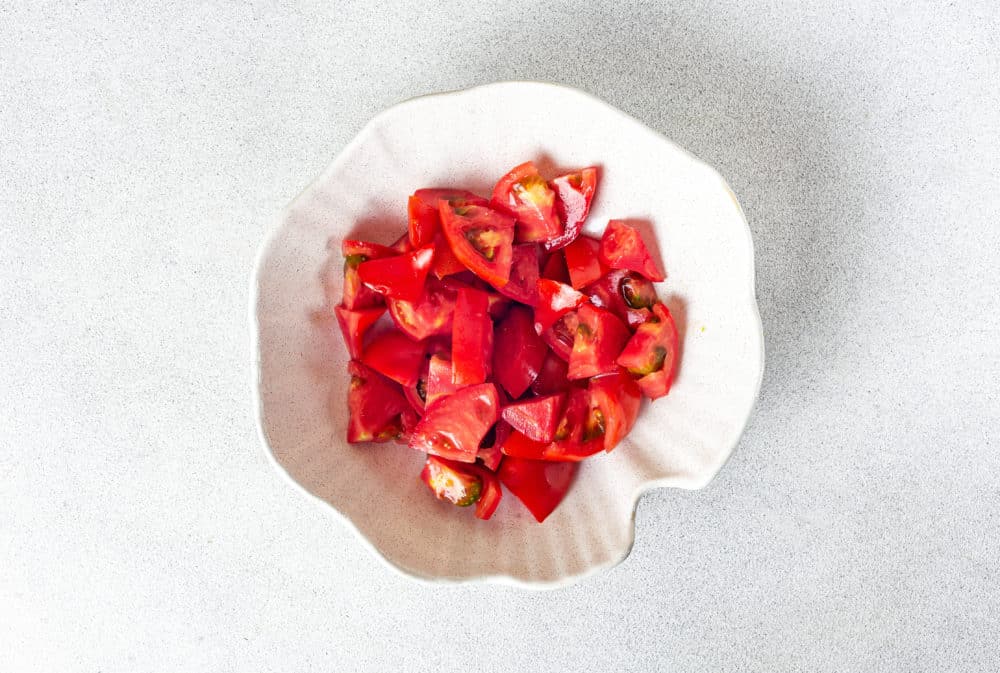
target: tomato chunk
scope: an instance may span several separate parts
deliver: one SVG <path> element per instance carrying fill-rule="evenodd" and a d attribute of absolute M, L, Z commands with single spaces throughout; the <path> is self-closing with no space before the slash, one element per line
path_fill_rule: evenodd
<path fill-rule="evenodd" d="M 565 394 L 556 394 L 511 404 L 503 409 L 502 418 L 513 428 L 527 437 L 538 442 L 551 442 L 554 436 L 557 424 L 561 416 L 565 399 Z"/>
<path fill-rule="evenodd" d="M 545 345 L 534 329 L 532 312 L 530 308 L 519 305 L 513 305 L 502 320 L 498 323 L 495 332 L 493 368 L 494 379 L 513 397 L 517 398 L 522 395 L 537 376 L 545 357 L 546 349 Z"/>
<path fill-rule="evenodd" d="M 543 457 L 548 460 L 579 461 L 603 450 L 605 429 L 603 417 L 593 412 L 589 390 L 582 388 L 574 387 L 569 390 L 563 414 L 557 426 L 553 441 L 547 448 Z"/>
<path fill-rule="evenodd" d="M 434 276 L 440 279 L 449 276 L 462 273 L 466 271 L 464 264 L 456 257 L 449 244 L 446 238 L 443 234 L 439 234 L 434 241 L 435 249 L 435 253 L 434 260 L 432 264 L 432 272 Z"/>
<path fill-rule="evenodd" d="M 421 247 L 433 242 L 441 226 L 438 205 L 439 200 L 451 201 L 460 200 L 486 205 L 487 201 L 469 191 L 458 189 L 420 189 L 410 196 L 408 202 L 409 229 L 408 233 L 410 244 L 414 247 Z"/>
<path fill-rule="evenodd" d="M 663 281 L 666 277 L 657 267 L 639 232 L 634 228 L 620 220 L 610 220 L 606 228 L 600 243 L 600 257 L 602 262 L 611 268 L 632 270 L 653 281 Z"/>
<path fill-rule="evenodd" d="M 499 413 L 499 403 L 495 386 L 491 383 L 464 387 L 450 395 L 442 397 L 427 405 L 423 416 L 411 435 L 409 444 L 411 448 L 433 455 L 469 463 L 475 461 L 481 441 L 489 429 L 497 421 Z"/>
<path fill-rule="evenodd" d="M 546 355 L 539 373 L 535 380 L 531 385 L 531 390 L 535 395 L 544 396 L 564 391 L 570 386 L 567 376 L 568 365 L 566 361 L 549 349 Z"/>
<path fill-rule="evenodd" d="M 496 208 L 513 214 L 517 220 L 517 241 L 522 242 L 538 242 L 557 237 L 562 233 L 562 227 L 555 209 L 555 193 L 539 174 L 533 162 L 529 161 L 514 168 L 500 179 L 494 189 L 491 202 Z"/>
<path fill-rule="evenodd" d="M 563 252 L 561 251 L 555 251 L 549 254 L 542 269 L 541 276 L 543 278 L 560 282 L 566 284 L 570 284 L 570 279 Z"/>
<path fill-rule="evenodd" d="M 503 458 L 503 454 L 501 448 L 503 444 L 512 431 L 508 424 L 499 419 L 491 431 L 488 432 L 481 444 L 477 457 L 484 465 L 488 469 L 495 472 Z"/>
<path fill-rule="evenodd" d="M 540 460 L 544 459 L 549 442 L 538 441 L 527 436 L 520 432 L 515 430 L 510 433 L 501 444 L 501 450 L 503 455 L 513 457 Z"/>
<path fill-rule="evenodd" d="M 538 300 L 534 310 L 535 330 L 540 334 L 549 328 L 560 318 L 567 313 L 577 308 L 586 301 L 586 296 L 569 286 L 554 280 L 540 279 L 537 283 Z"/>
<path fill-rule="evenodd" d="M 364 261 L 397 255 L 390 247 L 364 241 L 346 239 L 342 241 L 341 248 L 345 258 L 344 269 L 344 282 L 342 300 L 343 307 L 349 310 L 357 310 L 377 306 L 383 303 L 382 296 L 363 284 L 358 272 L 359 267 Z"/>
<path fill-rule="evenodd" d="M 572 351 L 569 361 L 568 378 L 572 380 L 590 377 L 617 371 L 616 360 L 630 338 L 629 329 L 609 311 L 585 304 L 576 312 L 579 321 Z"/>
<path fill-rule="evenodd" d="M 588 214 L 596 189 L 598 180 L 596 168 L 592 167 L 555 178 L 549 183 L 556 195 L 556 209 L 563 226 L 563 233 L 546 241 L 545 246 L 546 250 L 554 250 L 564 247 L 577 238 Z"/>
<path fill-rule="evenodd" d="M 553 352 L 563 359 L 568 362 L 572 353 L 579 321 L 576 311 L 570 311 L 557 320 L 549 329 L 542 333 L 543 339 Z"/>
<path fill-rule="evenodd" d="M 621 371 L 617 373 L 593 378 L 589 382 L 589 390 L 592 415 L 596 415 L 603 433 L 603 446 L 605 451 L 610 452 L 632 429 L 638 416 L 642 392 L 636 382 L 627 374 Z"/>
<path fill-rule="evenodd" d="M 365 284 L 381 294 L 391 297 L 415 302 L 421 295 L 427 275 L 430 270 L 434 254 L 433 245 L 400 255 L 362 262 L 358 269 L 359 277 Z"/>
<path fill-rule="evenodd" d="M 455 305 L 452 343 L 453 383 L 458 386 L 484 383 L 490 375 L 493 351 L 493 324 L 488 313 L 489 299 L 487 293 L 471 288 L 458 289 Z"/>
<path fill-rule="evenodd" d="M 455 256 L 472 272 L 498 289 L 508 282 L 512 260 L 512 246 L 514 234 L 514 219 L 487 207 L 463 201 L 441 201 L 438 206 L 444 233 Z"/>
<path fill-rule="evenodd" d="M 456 289 L 452 286 L 433 278 L 428 278 L 422 294 L 416 301 L 388 298 L 386 300 L 390 315 L 398 328 L 416 340 L 422 340 L 432 336 L 451 333 L 455 309 Z"/>
<path fill-rule="evenodd" d="M 476 517 L 485 520 L 490 519 L 502 498 L 502 491 L 498 478 L 491 472 L 476 465 L 462 463 L 434 456 L 429 456 L 419 477 L 438 498 L 461 507 L 476 505 L 475 512 Z"/>
<path fill-rule="evenodd" d="M 415 385 L 424 360 L 425 344 L 414 341 L 401 332 L 393 329 L 378 334 L 364 350 L 361 362 L 405 387 Z"/>
<path fill-rule="evenodd" d="M 543 522 L 560 503 L 571 485 L 577 469 L 575 463 L 562 463 L 532 460 L 512 457 L 508 457 L 502 463 L 498 472 L 499 479 L 528 509 L 539 523 Z"/>
<path fill-rule="evenodd" d="M 504 286 L 497 288 L 500 293 L 519 302 L 533 306 L 538 302 L 538 296 L 537 283 L 539 279 L 539 256 L 538 247 L 534 244 L 514 246 L 512 256 L 512 264 L 508 281 Z"/>
<path fill-rule="evenodd" d="M 342 306 L 337 306 L 334 310 L 346 345 L 352 359 L 361 358 L 363 339 L 368 328 L 386 311 L 384 306 L 364 309 L 350 310 Z"/>
<path fill-rule="evenodd" d="M 347 442 L 352 443 L 375 441 L 386 441 L 399 435 L 403 432 L 400 416 L 409 406 L 397 384 L 361 363 L 356 361 L 351 361 L 348 366 L 351 379 L 348 395 L 349 418 L 347 432 Z"/>
<path fill-rule="evenodd" d="M 653 305 L 659 301 L 653 283 L 636 272 L 625 270 L 612 270 L 590 285 L 583 291 L 594 305 L 611 311 L 618 317 L 630 325 L 645 322 Z"/>
<path fill-rule="evenodd" d="M 658 303 L 653 308 L 654 319 L 639 326 L 617 359 L 617 363 L 639 378 L 637 382 L 644 394 L 653 400 L 668 394 L 675 374 L 679 348 L 679 336 L 672 315 L 664 304 Z"/>
<path fill-rule="evenodd" d="M 460 386 L 453 384 L 453 369 L 451 360 L 443 355 L 435 355 L 429 360 L 426 386 L 425 405 L 430 404 L 440 397 L 448 395 L 456 391 Z"/>
<path fill-rule="evenodd" d="M 563 251 L 572 287 L 576 289 L 581 289 L 597 280 L 605 273 L 605 269 L 599 257 L 600 241 L 586 236 L 580 236 L 567 246 Z"/>

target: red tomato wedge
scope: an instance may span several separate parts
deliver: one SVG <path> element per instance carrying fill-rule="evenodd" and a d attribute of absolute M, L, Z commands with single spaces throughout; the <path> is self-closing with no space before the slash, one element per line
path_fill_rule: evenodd
<path fill-rule="evenodd" d="M 498 472 L 499 479 L 528 509 L 539 523 L 543 522 L 562 501 L 572 482 L 578 466 L 573 463 L 563 463 L 531 460 L 512 457 L 508 457 L 502 463 Z"/>
<path fill-rule="evenodd" d="M 635 272 L 624 270 L 612 270 L 583 290 L 593 305 L 609 310 L 631 326 L 645 321 L 649 314 L 648 310 L 659 301 L 653 283 Z"/>
<path fill-rule="evenodd" d="M 516 301 L 532 306 L 536 305 L 538 298 L 537 283 L 539 279 L 539 254 L 538 247 L 534 244 L 514 245 L 512 255 L 512 264 L 508 281 L 504 286 L 497 288 L 500 293 Z"/>
<path fill-rule="evenodd" d="M 586 301 L 586 296 L 568 285 L 550 279 L 539 279 L 537 283 L 538 300 L 534 310 L 535 330 L 540 334 L 549 328 L 566 313 L 576 309 Z"/>
<path fill-rule="evenodd" d="M 572 380 L 586 378 L 617 371 L 616 360 L 628 341 L 631 334 L 627 327 L 609 311 L 584 304 L 577 312 L 578 324 L 572 352 L 569 359 L 568 378 Z"/>
<path fill-rule="evenodd" d="M 400 415 L 409 408 L 401 390 L 395 383 L 357 361 L 351 361 L 348 366 L 351 380 L 348 396 L 349 418 L 347 432 L 347 440 L 351 443 L 374 441 L 385 441 L 395 438 L 403 432 Z"/>
<path fill-rule="evenodd" d="M 568 366 L 566 361 L 550 350 L 546 355 L 538 375 L 531 385 L 531 389 L 534 394 L 540 396 L 549 395 L 564 391 L 570 386 L 567 376 Z"/>
<path fill-rule="evenodd" d="M 579 321 L 575 311 L 571 311 L 562 316 L 549 329 L 542 333 L 543 339 L 556 355 L 568 362 L 572 353 Z"/>
<path fill-rule="evenodd" d="M 349 239 L 342 241 L 341 248 L 345 258 L 344 269 L 344 283 L 342 301 L 343 306 L 349 310 L 357 310 L 377 306 L 383 303 L 382 296 L 363 284 L 358 272 L 359 266 L 370 259 L 377 259 L 398 254 L 389 247 L 369 242 Z"/>
<path fill-rule="evenodd" d="M 571 283 L 574 289 L 581 289 L 597 280 L 605 273 L 605 269 L 599 257 L 600 242 L 595 239 L 585 236 L 581 236 L 568 245 L 563 251 Z"/>
<path fill-rule="evenodd" d="M 498 420 L 497 424 L 487 434 L 481 444 L 477 456 L 478 460 L 482 461 L 483 465 L 488 469 L 495 472 L 503 458 L 501 447 L 503 443 L 512 431 L 509 425 L 501 420 Z"/>
<path fill-rule="evenodd" d="M 495 380 L 514 398 L 520 397 L 537 376 L 545 357 L 546 349 L 545 345 L 534 329 L 532 312 L 530 308 L 515 304 L 508 311 L 505 317 L 499 321 L 495 329 L 493 371 Z"/>
<path fill-rule="evenodd" d="M 453 286 L 432 278 L 428 278 L 421 296 L 415 301 L 387 298 L 386 303 L 391 317 L 398 328 L 416 340 L 422 340 L 432 336 L 451 333 L 455 308 L 456 290 Z"/>
<path fill-rule="evenodd" d="M 466 268 L 462 262 L 456 257 L 447 240 L 443 234 L 439 234 L 434 241 L 435 249 L 435 253 L 434 260 L 432 264 L 432 272 L 434 276 L 440 279 L 465 272 Z"/>
<path fill-rule="evenodd" d="M 491 383 L 464 387 L 450 395 L 442 397 L 427 405 L 423 416 L 411 434 L 409 444 L 410 448 L 441 457 L 469 463 L 475 462 L 481 441 L 487 432 L 497 421 L 499 413 L 499 403 L 495 386 Z"/>
<path fill-rule="evenodd" d="M 567 174 L 553 179 L 549 183 L 556 195 L 556 209 L 563 226 L 563 233 L 546 241 L 544 245 L 547 250 L 554 250 L 564 247 L 577 238 L 588 214 L 596 190 L 598 178 L 596 168 L 590 167 L 579 172 Z"/>
<path fill-rule="evenodd" d="M 405 387 L 416 384 L 424 360 L 425 344 L 414 341 L 398 330 L 388 330 L 375 336 L 364 350 L 362 360 L 368 366 Z"/>
<path fill-rule="evenodd" d="M 561 417 L 565 398 L 565 394 L 555 394 L 547 396 L 536 398 L 514 403 L 504 408 L 501 415 L 504 420 L 516 431 L 535 441 L 547 443 L 552 441 L 555 433 L 557 424 Z"/>
<path fill-rule="evenodd" d="M 562 227 L 555 209 L 555 193 L 539 174 L 533 162 L 526 162 L 514 168 L 499 180 L 494 189 L 491 202 L 495 208 L 511 213 L 517 220 L 517 241 L 522 242 L 543 242 L 556 237 L 562 233 Z"/>
<path fill-rule="evenodd" d="M 603 434 L 603 449 L 609 453 L 631 430 L 637 420 L 641 399 L 641 391 L 637 383 L 629 376 L 622 372 L 593 378 L 589 382 L 591 414 L 596 417 Z"/>
<path fill-rule="evenodd" d="M 519 458 L 528 458 L 538 460 L 543 460 L 545 456 L 546 450 L 549 446 L 549 442 L 539 441 L 533 439 L 516 430 L 510 433 L 501 444 L 502 455 Z"/>
<path fill-rule="evenodd" d="M 493 351 L 493 324 L 488 313 L 489 299 L 487 293 L 471 288 L 458 289 L 455 305 L 453 328 L 452 375 L 454 384 L 458 386 L 484 383 L 490 375 Z"/>
<path fill-rule="evenodd" d="M 679 336 L 672 316 L 664 304 L 658 303 L 653 308 L 654 318 L 638 327 L 617 359 L 617 363 L 639 378 L 637 382 L 643 393 L 653 400 L 668 394 L 675 374 L 679 348 Z"/>
<path fill-rule="evenodd" d="M 421 296 L 426 278 L 430 270 L 434 254 L 434 246 L 429 246 L 393 257 L 370 260 L 362 263 L 358 268 L 360 279 L 369 287 L 386 296 L 415 302 Z"/>
<path fill-rule="evenodd" d="M 453 383 L 453 370 L 451 360 L 442 355 L 435 355 L 429 360 L 426 384 L 425 405 L 433 403 L 438 398 L 452 394 L 460 387 Z"/>
<path fill-rule="evenodd" d="M 458 189 L 420 189 L 410 196 L 408 202 L 409 230 L 408 234 L 410 243 L 413 247 L 421 247 L 432 242 L 440 230 L 440 217 L 437 203 L 441 200 L 449 201 L 459 200 L 486 205 L 487 201 L 471 192 Z"/>
<path fill-rule="evenodd" d="M 420 475 L 421 480 L 432 490 L 437 498 L 461 507 L 465 507 L 475 504 L 475 514 L 478 518 L 486 520 L 492 517 L 502 497 L 502 490 L 498 479 L 493 473 L 476 465 L 471 465 L 433 456 L 429 456 Z"/>
<path fill-rule="evenodd" d="M 563 414 L 557 426 L 553 442 L 547 447 L 544 457 L 549 460 L 578 461 L 602 451 L 604 447 L 604 431 L 603 418 L 593 413 L 590 393 L 586 389 L 574 387 L 569 390 Z"/>
<path fill-rule="evenodd" d="M 385 307 L 381 306 L 365 309 L 349 310 L 343 306 L 337 306 L 334 310 L 346 345 L 352 359 L 357 359 L 361 357 L 364 336 L 369 327 L 385 312 Z"/>
<path fill-rule="evenodd" d="M 512 261 L 512 246 L 514 234 L 514 219 L 487 207 L 461 201 L 439 201 L 439 210 L 443 231 L 454 254 L 466 267 L 480 278 L 498 288 L 508 283 Z"/>
<path fill-rule="evenodd" d="M 389 247 L 398 254 L 408 253 L 413 250 L 413 246 L 410 244 L 408 234 L 404 234 Z"/>
<path fill-rule="evenodd" d="M 619 220 L 610 220 L 605 231 L 600 243 L 600 260 L 610 268 L 619 269 L 625 269 L 637 272 L 646 278 L 653 281 L 663 281 L 666 277 L 657 267 L 640 234 L 637 230 L 624 222 Z"/>
<path fill-rule="evenodd" d="M 566 284 L 570 284 L 570 279 L 563 252 L 561 251 L 555 251 L 550 253 L 542 269 L 541 276 L 543 278 L 560 282 Z"/>
<path fill-rule="evenodd" d="M 391 247 L 371 242 L 354 239 L 344 239 L 341 243 L 341 250 L 344 257 L 348 258 L 356 256 L 360 256 L 364 257 L 363 261 L 395 256 L 400 253 Z"/>

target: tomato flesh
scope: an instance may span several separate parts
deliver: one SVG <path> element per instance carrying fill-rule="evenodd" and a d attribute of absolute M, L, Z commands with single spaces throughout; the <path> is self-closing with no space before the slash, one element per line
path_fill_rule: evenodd
<path fill-rule="evenodd" d="M 453 383 L 458 386 L 484 383 L 490 375 L 493 350 L 493 324 L 488 313 L 489 299 L 487 293 L 471 288 L 458 289 L 455 305 L 452 343 Z"/>
<path fill-rule="evenodd" d="M 657 267 L 639 232 L 633 227 L 620 220 L 610 220 L 600 242 L 600 257 L 602 262 L 611 268 L 635 271 L 651 281 L 663 281 L 666 277 Z"/>
<path fill-rule="evenodd" d="M 438 205 L 439 200 L 451 201 L 460 200 L 486 205 L 487 201 L 469 191 L 457 189 L 420 189 L 410 196 L 408 202 L 409 229 L 408 233 L 410 244 L 414 247 L 421 247 L 433 242 L 441 227 Z"/>
<path fill-rule="evenodd" d="M 455 309 L 456 291 L 454 287 L 433 278 L 428 278 L 422 294 L 416 301 L 387 298 L 386 303 L 391 317 L 398 328 L 416 340 L 422 340 L 432 336 L 451 333 Z"/>
<path fill-rule="evenodd" d="M 502 418 L 514 429 L 532 440 L 547 443 L 552 441 L 562 412 L 565 399 L 565 394 L 555 394 L 531 399 L 509 405 L 502 410 Z"/>
<path fill-rule="evenodd" d="M 535 395 L 544 396 L 564 391 L 570 386 L 567 376 L 568 362 L 549 349 L 546 355 L 538 375 L 531 385 L 531 390 Z"/>
<path fill-rule="evenodd" d="M 494 344 L 493 375 L 496 381 L 514 398 L 521 397 L 537 376 L 545 357 L 546 349 L 545 345 L 534 329 L 532 312 L 530 308 L 519 305 L 513 305 L 502 320 L 496 325 Z"/>
<path fill-rule="evenodd" d="M 557 320 L 550 328 L 542 333 L 543 339 L 556 355 L 568 362 L 571 356 L 576 336 L 579 320 L 575 311 L 570 311 Z"/>
<path fill-rule="evenodd" d="M 504 460 L 499 469 L 498 476 L 501 482 L 524 504 L 539 523 L 543 522 L 556 508 L 563 499 L 573 480 L 578 466 L 573 463 L 560 463 L 509 457 Z"/>
<path fill-rule="evenodd" d="M 570 284 L 570 279 L 563 252 L 561 251 L 555 251 L 549 254 L 542 269 L 541 278 L 557 281 L 566 284 Z"/>
<path fill-rule="evenodd" d="M 401 332 L 393 329 L 377 334 L 363 351 L 362 362 L 378 372 L 388 377 L 405 387 L 415 385 L 424 360 L 425 344 L 414 341 Z"/>
<path fill-rule="evenodd" d="M 509 425 L 501 420 L 494 425 L 492 432 L 488 432 L 481 444 L 477 457 L 484 465 L 488 469 L 495 472 L 503 458 L 503 454 L 501 449 L 502 445 L 512 431 Z"/>
<path fill-rule="evenodd" d="M 668 394 L 675 375 L 679 348 L 679 336 L 672 315 L 664 304 L 659 303 L 653 306 L 654 319 L 638 326 L 636 330 L 617 359 L 617 363 L 638 378 L 637 382 L 643 393 L 653 400 Z"/>
<path fill-rule="evenodd" d="M 498 289 L 508 282 L 512 260 L 512 246 L 514 234 L 514 219 L 487 207 L 463 201 L 442 201 L 438 203 L 443 230 L 454 255 L 472 272 Z"/>
<path fill-rule="evenodd" d="M 491 202 L 496 208 L 511 213 L 517 219 L 517 241 L 522 242 L 543 242 L 556 237 L 563 232 L 555 206 L 555 193 L 541 176 L 532 162 L 526 162 L 514 168 L 499 180 L 494 189 Z"/>
<path fill-rule="evenodd" d="M 352 360 L 348 366 L 348 371 L 351 376 L 348 398 L 349 417 L 347 431 L 347 442 L 352 443 L 375 441 L 386 441 L 395 437 L 402 433 L 402 424 L 400 416 L 409 406 L 398 385 L 360 362 Z"/>
<path fill-rule="evenodd" d="M 553 441 L 547 448 L 543 457 L 549 460 L 578 461 L 602 451 L 605 447 L 603 438 L 605 430 L 603 417 L 593 412 L 589 390 L 582 388 L 574 387 L 569 390 L 562 416 L 557 425 Z"/>
<path fill-rule="evenodd" d="M 589 391 L 592 414 L 599 413 L 602 422 L 604 451 L 610 452 L 631 430 L 637 420 L 641 398 L 641 391 L 637 383 L 623 371 L 613 374 L 592 378 L 589 384 Z"/>
<path fill-rule="evenodd" d="M 475 503 L 475 517 L 485 520 L 490 519 L 496 510 L 502 498 L 502 490 L 498 478 L 491 472 L 478 466 L 454 461 L 434 456 L 429 456 L 420 475 L 421 479 L 439 499 L 464 508 Z"/>
<path fill-rule="evenodd" d="M 594 305 L 609 310 L 631 326 L 645 321 L 651 308 L 659 301 L 653 283 L 636 272 L 624 270 L 612 270 L 587 287 L 583 291 Z"/>
<path fill-rule="evenodd" d="M 425 405 L 433 403 L 438 398 L 452 394 L 460 387 L 453 383 L 453 369 L 451 360 L 443 355 L 433 355 L 429 362 L 426 382 Z"/>
<path fill-rule="evenodd" d="M 544 246 L 548 250 L 555 250 L 566 246 L 578 237 L 588 214 L 597 186 L 597 168 L 591 167 L 577 172 L 557 177 L 550 181 L 550 186 L 556 194 L 556 209 L 563 226 L 563 233 L 546 241 Z"/>
<path fill-rule="evenodd" d="M 535 244 L 513 246 L 512 261 L 508 282 L 497 290 L 502 294 L 516 301 L 533 306 L 538 302 L 538 294 L 537 283 L 539 279 L 539 252 Z"/>
<path fill-rule="evenodd" d="M 534 313 L 536 331 L 540 334 L 549 328 L 565 314 L 577 308 L 586 301 L 586 296 L 568 285 L 550 279 L 541 279 L 537 281 L 538 298 Z"/>
<path fill-rule="evenodd" d="M 362 262 L 358 268 L 359 277 L 367 286 L 388 297 L 412 301 L 418 300 L 423 291 L 425 280 L 430 270 L 434 254 L 433 245 L 393 257 L 381 258 Z"/>
<path fill-rule="evenodd" d="M 581 289 L 597 280 L 605 273 L 605 269 L 599 257 L 600 241 L 586 236 L 580 236 L 567 246 L 563 251 L 571 284 L 574 289 Z"/>
<path fill-rule="evenodd" d="M 495 386 L 491 383 L 464 387 L 450 395 L 442 397 L 427 405 L 423 416 L 411 435 L 409 447 L 430 454 L 463 462 L 474 463 L 482 439 L 497 420 L 499 413 L 499 403 Z"/>
<path fill-rule="evenodd" d="M 569 359 L 568 378 L 574 380 L 615 372 L 617 368 L 616 360 L 631 336 L 628 328 L 611 312 L 585 303 L 577 312 L 578 324 L 572 352 Z"/>
<path fill-rule="evenodd" d="M 362 353 L 364 336 L 371 325 L 377 321 L 385 311 L 385 307 L 381 306 L 365 309 L 350 310 L 342 306 L 337 306 L 334 310 L 345 343 L 352 359 L 359 359 Z"/>
<path fill-rule="evenodd" d="M 366 261 L 396 255 L 395 251 L 388 247 L 378 244 L 355 240 L 343 240 L 341 246 L 345 258 L 344 269 L 344 281 L 342 299 L 342 305 L 349 310 L 357 310 L 382 305 L 383 299 L 381 295 L 363 284 L 358 272 L 359 266 Z"/>

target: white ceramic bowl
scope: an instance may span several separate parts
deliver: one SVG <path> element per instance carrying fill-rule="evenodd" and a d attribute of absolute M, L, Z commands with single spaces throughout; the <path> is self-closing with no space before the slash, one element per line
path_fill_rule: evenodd
<path fill-rule="evenodd" d="M 424 579 L 508 581 L 536 588 L 558 586 L 622 561 L 632 546 L 636 500 L 648 488 L 667 486 L 696 489 L 708 483 L 727 460 L 742 433 L 758 393 L 763 367 L 763 337 L 755 300 L 753 250 L 750 232 L 734 195 L 716 171 L 635 120 L 590 95 L 566 87 L 530 82 L 506 82 L 410 100 L 388 109 L 369 122 L 320 177 L 292 202 L 260 253 L 252 293 L 255 378 L 261 433 L 274 461 L 292 481 L 344 518 L 380 557 L 399 570 Z M 350 446 L 345 442 L 347 355 L 325 297 L 340 297 L 341 273 L 340 241 L 348 235 L 390 244 L 406 228 L 406 196 L 420 187 L 457 186 L 488 194 L 494 181 L 511 167 L 531 158 L 545 171 L 598 164 L 603 172 L 586 230 L 599 234 L 610 217 L 648 222 L 669 278 L 658 287 L 678 321 L 682 344 L 679 373 L 669 396 L 643 406 L 636 427 L 613 453 L 585 461 L 567 497 L 544 524 L 538 525 L 517 499 L 507 492 L 493 520 L 480 522 L 468 511 L 435 500 L 417 478 L 424 455 L 396 444 Z"/>

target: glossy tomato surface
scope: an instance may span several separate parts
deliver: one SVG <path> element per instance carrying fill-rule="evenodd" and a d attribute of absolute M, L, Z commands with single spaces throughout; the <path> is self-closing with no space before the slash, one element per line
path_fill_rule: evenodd
<path fill-rule="evenodd" d="M 427 405 L 423 416 L 410 436 L 409 447 L 425 453 L 468 463 L 475 461 L 482 439 L 497 420 L 499 415 L 499 402 L 495 386 L 491 382 L 462 388 L 449 395 L 441 397 Z"/>
<path fill-rule="evenodd" d="M 555 193 L 541 176 L 533 162 L 526 162 L 514 168 L 500 179 L 494 189 L 491 202 L 496 208 L 510 213 L 517 219 L 517 241 L 522 242 L 544 242 L 562 234 L 562 227 L 555 209 Z"/>
<path fill-rule="evenodd" d="M 528 509 L 539 523 L 543 522 L 561 502 L 573 481 L 577 468 L 577 464 L 531 460 L 513 457 L 507 457 L 501 465 L 498 474 L 500 480 Z"/>
<path fill-rule="evenodd" d="M 514 220 L 510 217 L 484 206 L 460 201 L 439 201 L 439 210 L 443 231 L 454 254 L 465 266 L 477 276 L 495 287 L 501 287 L 508 282 L 512 260 L 512 247 L 514 235 Z"/>
<path fill-rule="evenodd" d="M 564 228 L 561 234 L 546 241 L 544 245 L 547 250 L 555 250 L 566 246 L 578 237 L 588 214 L 597 186 L 598 179 L 597 168 L 591 167 L 580 171 L 560 176 L 550 181 L 550 186 L 556 194 L 556 210 Z"/>

